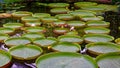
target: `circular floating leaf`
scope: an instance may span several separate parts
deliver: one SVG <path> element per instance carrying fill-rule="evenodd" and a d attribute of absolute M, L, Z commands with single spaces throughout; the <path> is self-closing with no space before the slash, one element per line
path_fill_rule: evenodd
<path fill-rule="evenodd" d="M 74 6 L 81 8 L 79 7 L 90 6 L 94 6 L 98 4 L 94 2 L 77 2 L 73 4 L 76 5 Z"/>
<path fill-rule="evenodd" d="M 41 19 L 42 18 L 46 17 L 50 17 L 51 15 L 47 13 L 36 13 L 31 16 L 36 17 L 37 17 Z"/>
<path fill-rule="evenodd" d="M 62 8 L 69 7 L 69 4 L 67 3 L 51 3 L 47 5 L 51 8 Z"/>
<path fill-rule="evenodd" d="M 106 53 L 115 52 L 120 52 L 120 46 L 119 46 L 116 44 L 108 42 L 99 42 L 95 43 L 91 43 L 86 45 L 86 47 L 88 51 L 88 53 L 90 53 L 94 55 L 98 55 Z"/>
<path fill-rule="evenodd" d="M 82 55 L 77 53 L 67 52 L 59 52 L 55 53 L 51 53 L 40 56 L 36 61 L 36 64 L 37 68 L 98 68 L 98 67 L 95 61 L 90 57 L 86 55 Z"/>
<path fill-rule="evenodd" d="M 110 29 L 102 27 L 87 27 L 89 28 L 85 28 L 84 31 L 86 34 L 109 34 L 110 33 Z"/>
<path fill-rule="evenodd" d="M 40 19 L 36 17 L 28 16 L 24 17 L 22 17 L 21 20 L 25 22 L 40 22 Z"/>
<path fill-rule="evenodd" d="M 23 45 L 31 43 L 31 40 L 29 38 L 21 37 L 17 37 L 15 38 L 10 38 L 4 41 L 5 44 L 10 47 L 15 46 Z"/>
<path fill-rule="evenodd" d="M 101 21 L 88 21 L 87 24 L 87 26 L 92 27 L 109 27 L 110 25 L 110 23 L 109 22 Z"/>
<path fill-rule="evenodd" d="M 69 30 L 66 28 L 56 28 L 52 31 L 57 34 L 62 34 L 60 35 L 67 33 Z"/>
<path fill-rule="evenodd" d="M 1 27 L 0 29 L 0 33 L 3 34 L 10 34 L 14 33 L 15 29 L 5 27 Z"/>
<path fill-rule="evenodd" d="M 15 46 L 10 48 L 9 51 L 12 56 L 16 59 L 23 60 L 29 60 L 34 59 L 41 55 L 43 51 L 40 47 L 31 45 L 24 46 L 26 45 L 22 45 L 20 46 Z"/>
<path fill-rule="evenodd" d="M 0 51 L 0 68 L 4 68 L 11 62 L 12 58 L 12 57 L 8 52 L 1 50 Z"/>
<path fill-rule="evenodd" d="M 54 8 L 50 10 L 51 13 L 58 14 L 66 14 L 69 10 L 65 8 Z"/>
<path fill-rule="evenodd" d="M 68 42 L 77 43 L 81 44 L 83 41 L 82 37 L 81 39 L 80 36 L 74 35 L 61 35 L 63 36 L 59 36 L 58 38 L 60 42 Z"/>
<path fill-rule="evenodd" d="M 56 21 L 57 21 L 59 20 L 54 17 L 43 17 L 45 18 L 41 18 L 41 21 L 44 23 L 52 23 Z"/>
<path fill-rule="evenodd" d="M 18 29 L 24 26 L 22 25 L 24 24 L 18 23 L 14 23 L 10 22 L 12 23 L 7 23 L 2 26 L 8 28 Z"/>
<path fill-rule="evenodd" d="M 32 40 L 38 38 L 43 38 L 44 36 L 44 34 L 38 33 L 26 33 L 22 35 L 22 37 L 26 37 L 32 39 Z"/>
<path fill-rule="evenodd" d="M 59 14 L 55 16 L 56 18 L 62 20 L 67 21 L 75 19 L 73 18 L 75 17 L 70 14 Z"/>
<path fill-rule="evenodd" d="M 87 35 L 83 35 L 85 36 L 83 37 L 86 43 L 95 42 L 109 42 L 114 40 L 114 37 L 110 36 L 111 35 L 101 34 L 85 34 Z"/>
<path fill-rule="evenodd" d="M 8 34 L 7 34 L 0 34 L 0 42 L 2 42 L 10 37 L 9 36 Z"/>
<path fill-rule="evenodd" d="M 43 47 L 46 47 L 54 44 L 58 42 L 57 41 L 55 38 L 38 38 L 34 40 L 33 43 Z"/>
<path fill-rule="evenodd" d="M 120 65 L 120 52 L 116 52 L 114 53 L 110 53 L 101 55 L 96 58 L 97 64 L 98 64 L 100 68 L 119 68 L 120 67 L 119 63 Z"/>
<path fill-rule="evenodd" d="M 68 26 L 75 27 L 83 27 L 87 24 L 85 22 L 79 21 L 69 21 L 67 22 Z"/>
<path fill-rule="evenodd" d="M 81 50 L 81 48 L 79 44 L 77 44 L 69 42 L 61 42 L 59 43 L 51 46 L 51 48 L 52 50 L 60 52 L 77 52 Z"/>
<path fill-rule="evenodd" d="M 43 27 L 26 27 L 24 30 L 24 31 L 29 33 L 30 32 L 36 32 L 41 33 L 42 31 L 42 33 L 46 32 L 46 29 Z"/>
<path fill-rule="evenodd" d="M 21 17 L 19 18 L 27 16 L 32 16 L 32 13 L 31 12 L 23 11 L 20 11 L 12 13 L 13 17 Z"/>

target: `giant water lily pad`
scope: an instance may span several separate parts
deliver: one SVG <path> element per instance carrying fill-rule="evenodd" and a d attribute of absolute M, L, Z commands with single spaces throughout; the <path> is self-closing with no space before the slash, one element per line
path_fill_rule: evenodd
<path fill-rule="evenodd" d="M 5 34 L 13 34 L 15 30 L 16 29 L 11 28 L 3 27 L 0 28 L 0 33 Z"/>
<path fill-rule="evenodd" d="M 65 8 L 54 8 L 50 10 L 51 13 L 56 14 L 66 14 L 69 10 Z"/>
<path fill-rule="evenodd" d="M 119 68 L 120 64 L 119 66 L 120 62 L 120 52 L 113 52 L 115 53 L 110 53 L 101 55 L 96 58 L 97 64 L 98 64 L 100 68 Z"/>
<path fill-rule="evenodd" d="M 88 10 L 97 12 L 101 12 L 105 11 L 105 8 L 104 8 L 97 6 L 87 6 L 83 7 L 80 7 L 84 10 Z"/>
<path fill-rule="evenodd" d="M 41 18 L 41 21 L 44 23 L 52 23 L 56 21 L 57 21 L 59 20 L 54 17 L 43 17 L 45 18 Z"/>
<path fill-rule="evenodd" d="M 74 7 L 82 8 L 80 7 L 90 6 L 94 6 L 98 4 L 94 2 L 77 2 L 73 4 L 76 6 Z"/>
<path fill-rule="evenodd" d="M 9 36 L 8 34 L 7 34 L 0 34 L 0 42 L 2 42 L 10 37 Z"/>
<path fill-rule="evenodd" d="M 22 37 L 26 37 L 31 39 L 42 38 L 44 37 L 44 34 L 40 33 L 35 33 L 29 32 L 31 33 L 26 33 L 22 35 Z"/>
<path fill-rule="evenodd" d="M 52 23 L 54 24 L 52 25 L 57 26 L 65 26 L 66 25 L 66 21 L 56 21 Z"/>
<path fill-rule="evenodd" d="M 100 21 L 104 19 L 102 16 L 84 16 L 79 18 L 84 21 L 92 21 L 90 20 L 95 21 Z"/>
<path fill-rule="evenodd" d="M 29 60 L 34 59 L 41 55 L 43 51 L 40 47 L 31 45 L 24 46 L 26 45 L 22 45 L 20 46 L 15 46 L 9 49 L 10 54 L 16 59 L 21 60 Z"/>
<path fill-rule="evenodd" d="M 59 36 L 58 38 L 60 42 L 68 42 L 77 43 L 81 44 L 83 41 L 83 40 L 80 36 L 74 35 L 61 35 L 63 36 Z"/>
<path fill-rule="evenodd" d="M 40 22 L 40 19 L 36 17 L 28 16 L 24 17 L 23 17 L 20 19 L 24 22 Z"/>
<path fill-rule="evenodd" d="M 23 29 L 24 31 L 29 33 L 30 32 L 35 32 L 42 33 L 46 32 L 46 29 L 43 27 L 27 27 Z"/>
<path fill-rule="evenodd" d="M 5 44 L 10 47 L 15 46 L 23 45 L 31 43 L 31 40 L 29 38 L 23 37 L 17 37 L 15 38 L 10 38 L 4 41 Z"/>
<path fill-rule="evenodd" d="M 70 14 L 59 14 L 55 16 L 57 19 L 67 21 L 75 19 L 73 18 L 75 17 Z"/>
<path fill-rule="evenodd" d="M 77 10 L 69 12 L 70 14 L 77 17 L 80 16 L 80 17 L 85 16 L 95 16 L 96 14 L 96 12 L 85 10 Z"/>
<path fill-rule="evenodd" d="M 69 4 L 67 3 L 50 3 L 47 5 L 51 8 L 62 8 L 69 7 Z"/>
<path fill-rule="evenodd" d="M 4 68 L 8 68 L 12 58 L 12 57 L 8 52 L 1 50 L 0 51 L 0 68 Z M 8 66 L 8 67 L 7 67 L 7 66 Z"/>
<path fill-rule="evenodd" d="M 19 28 L 23 27 L 23 24 L 19 23 L 14 23 L 10 22 L 12 23 L 7 23 L 3 25 L 3 27 L 16 29 L 21 29 Z"/>
<path fill-rule="evenodd" d="M 55 38 L 50 38 L 52 37 L 48 38 L 38 38 L 33 41 L 33 43 L 43 47 L 47 47 L 52 45 L 58 42 L 57 41 Z"/>
<path fill-rule="evenodd" d="M 36 17 L 37 17 L 41 19 L 41 18 L 46 17 L 50 17 L 51 15 L 47 13 L 36 13 L 31 16 Z"/>
<path fill-rule="evenodd" d="M 90 57 L 86 55 L 82 55 L 77 53 L 65 52 L 59 52 L 55 53 L 51 53 L 40 56 L 36 61 L 36 64 L 37 68 L 98 68 L 98 67 L 95 61 Z"/>
<path fill-rule="evenodd" d="M 112 5 L 104 4 L 100 4 L 97 6 L 105 9 L 105 11 L 117 11 L 117 5 Z"/>
<path fill-rule="evenodd" d="M 81 50 L 81 48 L 79 44 L 77 44 L 69 42 L 61 42 L 59 43 L 51 46 L 51 48 L 52 50 L 60 52 L 77 52 Z"/>
<path fill-rule="evenodd" d="M 89 28 L 85 28 L 84 31 L 86 34 L 109 34 L 110 33 L 110 29 L 102 27 L 87 27 Z"/>
<path fill-rule="evenodd" d="M 87 24 L 87 26 L 92 27 L 109 27 L 110 25 L 110 23 L 109 22 L 101 21 L 90 21 L 86 22 Z"/>
<path fill-rule="evenodd" d="M 41 22 L 27 22 L 26 21 L 25 26 L 35 27 L 36 26 L 40 26 L 41 24 Z"/>
<path fill-rule="evenodd" d="M 106 42 L 99 42 L 95 43 L 91 43 L 86 45 L 87 51 L 89 53 L 94 55 L 98 55 L 107 53 L 116 52 L 120 52 L 120 46 L 117 45 L 117 44 Z"/>
<path fill-rule="evenodd" d="M 114 40 L 114 37 L 110 36 L 111 35 L 101 34 L 85 34 L 87 35 L 83 35 L 85 36 L 83 37 L 86 43 L 97 42 L 109 42 Z"/>
<path fill-rule="evenodd" d="M 67 22 L 68 26 L 73 27 L 83 27 L 87 24 L 85 22 L 79 21 L 69 21 Z"/>
<path fill-rule="evenodd" d="M 12 13 L 12 16 L 15 17 L 19 18 L 27 16 L 32 16 L 32 13 L 31 12 L 23 11 L 20 11 Z"/>
<path fill-rule="evenodd" d="M 60 34 L 61 35 L 66 33 L 70 30 L 66 28 L 56 28 L 52 31 L 56 34 Z"/>

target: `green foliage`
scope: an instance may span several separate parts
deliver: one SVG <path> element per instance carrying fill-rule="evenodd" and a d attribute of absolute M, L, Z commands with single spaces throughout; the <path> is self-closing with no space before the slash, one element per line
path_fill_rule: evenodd
<path fill-rule="evenodd" d="M 20 2 L 22 0 L 4 0 L 4 3 L 9 3 Z"/>

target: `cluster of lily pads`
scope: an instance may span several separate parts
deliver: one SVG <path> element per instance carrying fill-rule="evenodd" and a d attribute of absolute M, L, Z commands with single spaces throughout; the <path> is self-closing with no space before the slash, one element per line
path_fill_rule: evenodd
<path fill-rule="evenodd" d="M 97 67 L 104 68 L 119 68 L 119 64 L 120 56 L 119 58 L 120 50 L 120 46 L 117 44 L 115 44 L 119 42 L 113 43 L 114 39 L 114 37 L 109 35 L 110 31 L 109 27 L 110 23 L 102 20 L 104 20 L 104 19 L 100 14 L 106 11 L 113 10 L 117 9 L 115 5 L 111 5 L 99 4 L 91 2 L 78 2 L 74 4 L 76 8 L 80 8 L 81 9 L 72 11 L 68 10 L 69 4 L 65 3 L 52 3 L 47 5 L 51 8 L 50 10 L 51 14 L 47 13 L 34 13 L 26 11 L 20 11 L 12 13 L 12 18 L 18 20 L 20 20 L 20 23 L 14 23 L 14 22 L 3 24 L 3 27 L 0 28 L 0 43 L 6 45 L 4 46 L 8 48 L 8 51 L 6 51 L 0 50 L 0 68 L 7 68 L 12 62 L 12 58 L 17 60 L 20 61 L 24 61 L 35 60 L 36 67 L 39 68 L 90 68 L 99 68 Z M 82 46 L 84 46 L 84 49 L 87 49 L 86 52 L 87 55 L 80 54 L 83 50 Z M 95 60 L 90 56 L 98 56 Z M 51 33 L 53 35 L 51 35 L 47 33 Z M 50 15 L 53 14 L 53 16 Z M 50 51 L 48 52 L 45 51 Z"/>

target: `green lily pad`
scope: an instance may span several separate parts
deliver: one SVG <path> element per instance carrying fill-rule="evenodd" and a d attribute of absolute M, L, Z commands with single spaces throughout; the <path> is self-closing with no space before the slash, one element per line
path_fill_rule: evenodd
<path fill-rule="evenodd" d="M 1 68 L 6 65 L 10 63 L 12 58 L 12 57 L 8 52 L 1 50 L 0 51 L 0 66 Z"/>
<path fill-rule="evenodd" d="M 72 14 L 71 15 L 79 17 L 80 15 L 80 17 L 85 16 L 95 16 L 96 14 L 96 12 L 85 10 L 76 10 L 68 13 Z"/>
<path fill-rule="evenodd" d="M 62 8 L 69 7 L 69 4 L 67 3 L 50 3 L 47 5 L 51 8 Z"/>
<path fill-rule="evenodd" d="M 10 37 L 9 36 L 8 34 L 7 34 L 0 34 L 0 42 L 2 42 Z"/>
<path fill-rule="evenodd" d="M 81 18 L 81 20 L 86 21 L 92 21 L 90 20 L 94 21 L 95 20 L 96 21 L 100 21 L 104 19 L 102 16 L 84 16 L 79 18 Z"/>
<path fill-rule="evenodd" d="M 24 11 L 20 11 L 12 13 L 12 16 L 15 17 L 21 17 L 19 18 L 27 16 L 32 16 L 32 12 Z"/>
<path fill-rule="evenodd" d="M 31 16 L 41 18 L 48 17 L 52 16 L 48 13 L 35 13 Z"/>
<path fill-rule="evenodd" d="M 79 21 L 69 21 L 67 22 L 68 26 L 75 27 L 83 27 L 87 24 L 85 22 Z"/>
<path fill-rule="evenodd" d="M 19 46 L 15 46 L 10 48 L 9 51 L 12 56 L 16 59 L 21 60 L 29 60 L 34 59 L 41 55 L 43 51 L 40 47 L 31 45 L 27 46 L 23 45 Z"/>
<path fill-rule="evenodd" d="M 29 38 L 23 37 L 17 37 L 15 38 L 10 38 L 4 41 L 5 44 L 10 47 L 15 46 L 23 45 L 31 43 L 31 40 Z"/>
<path fill-rule="evenodd" d="M 101 55 L 96 58 L 96 61 L 100 68 L 119 68 L 120 60 L 120 52 L 116 52 L 114 53 L 110 53 Z"/>
<path fill-rule="evenodd" d="M 66 28 L 56 28 L 52 31 L 56 34 L 64 34 L 68 32 L 70 30 Z"/>
<path fill-rule="evenodd" d="M 27 22 L 26 21 L 25 26 L 29 26 L 31 27 L 34 26 L 32 27 L 36 26 L 40 26 L 41 24 L 41 22 Z"/>
<path fill-rule="evenodd" d="M 46 32 L 46 29 L 43 27 L 26 27 L 24 30 L 24 31 L 29 33 L 30 32 L 37 32 L 42 33 Z"/>
<path fill-rule="evenodd" d="M 102 11 L 100 12 L 105 11 L 105 10 L 106 9 L 98 6 L 86 6 L 84 7 L 80 7 L 84 10 L 88 10 L 98 12 Z"/>
<path fill-rule="evenodd" d="M 114 40 L 114 37 L 110 36 L 111 35 L 101 34 L 85 34 L 87 35 L 83 35 L 85 36 L 83 37 L 86 43 L 95 42 L 109 42 Z"/>
<path fill-rule="evenodd" d="M 87 27 L 89 28 L 85 28 L 84 31 L 86 34 L 109 34 L 110 33 L 110 29 L 102 27 Z"/>
<path fill-rule="evenodd" d="M 94 2 L 77 2 L 73 4 L 76 6 L 74 7 L 82 8 L 80 7 L 91 6 L 96 6 L 98 4 Z"/>
<path fill-rule="evenodd" d="M 24 22 L 40 22 L 40 19 L 36 17 L 28 16 L 24 17 L 23 17 L 20 19 Z"/>
<path fill-rule="evenodd" d="M 51 13 L 58 14 L 66 14 L 69 10 L 65 8 L 54 8 L 50 10 Z"/>
<path fill-rule="evenodd" d="M 22 25 L 24 24 L 18 23 L 7 23 L 2 26 L 8 28 L 18 29 L 24 26 Z"/>
<path fill-rule="evenodd" d="M 118 5 L 112 5 L 104 4 L 100 4 L 97 6 L 105 9 L 105 11 L 116 11 L 118 9 L 117 6 Z"/>
<path fill-rule="evenodd" d="M 83 41 L 83 40 L 80 36 L 74 35 L 61 35 L 63 36 L 59 36 L 58 38 L 60 42 L 68 42 L 77 43 L 81 44 Z"/>
<path fill-rule="evenodd" d="M 52 25 L 58 26 L 62 26 L 66 25 L 66 21 L 56 21 L 52 23 L 54 24 Z"/>
<path fill-rule="evenodd" d="M 99 42 L 95 43 L 91 43 L 86 45 L 87 51 L 92 54 L 95 55 L 99 55 L 107 53 L 116 52 L 120 52 L 120 46 L 119 46 L 116 44 L 108 42 Z"/>
<path fill-rule="evenodd" d="M 59 52 L 55 53 L 51 53 L 43 55 L 38 58 L 35 63 L 36 63 L 37 68 L 49 68 L 47 67 L 52 68 L 98 68 L 98 67 L 95 61 L 90 57 L 86 55 L 82 55 L 77 53 L 67 52 Z"/>
<path fill-rule="evenodd" d="M 73 18 L 75 17 L 70 14 L 59 14 L 55 16 L 57 19 L 66 21 L 71 20 L 75 19 Z"/>
<path fill-rule="evenodd" d="M 79 44 L 77 44 L 69 42 L 61 42 L 59 43 L 51 46 L 51 48 L 52 50 L 60 52 L 77 52 L 81 50 L 81 48 Z"/>
<path fill-rule="evenodd" d="M 54 38 L 38 38 L 34 40 L 33 43 L 43 47 L 47 47 L 56 43 L 57 43 L 57 40 Z"/>
<path fill-rule="evenodd" d="M 110 23 L 109 22 L 101 21 L 90 21 L 86 22 L 87 24 L 87 26 L 92 27 L 109 27 L 110 25 Z"/>
<path fill-rule="evenodd" d="M 43 17 L 45 18 L 41 18 L 41 21 L 44 23 L 52 23 L 56 21 L 57 21 L 59 20 L 54 17 Z"/>
<path fill-rule="evenodd" d="M 33 40 L 34 39 L 39 38 L 43 38 L 44 36 L 44 34 L 39 33 L 35 33 L 29 32 L 31 33 L 26 33 L 22 35 L 22 37 L 26 37 Z"/>
<path fill-rule="evenodd" d="M 14 33 L 15 29 L 5 27 L 1 27 L 0 29 L 0 33 L 5 34 L 10 34 Z"/>

